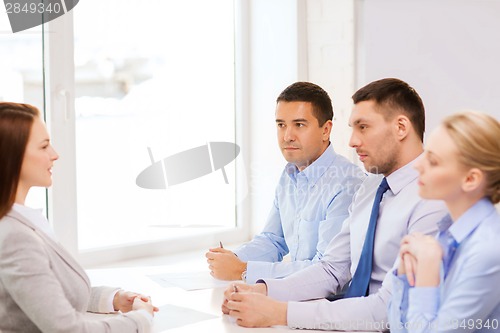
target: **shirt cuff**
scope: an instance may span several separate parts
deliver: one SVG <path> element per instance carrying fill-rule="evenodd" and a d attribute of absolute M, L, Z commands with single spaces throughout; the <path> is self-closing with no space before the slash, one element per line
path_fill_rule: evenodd
<path fill-rule="evenodd" d="M 397 270 L 396 271 L 395 269 L 394 274 L 393 282 L 405 289 L 407 289 L 411 288 L 408 281 L 407 276 L 406 274 L 398 275 Z"/>
<path fill-rule="evenodd" d="M 315 318 L 315 314 L 308 314 L 307 311 L 308 309 L 303 307 L 301 303 L 297 302 L 288 302 L 287 313 L 287 323 L 288 327 L 296 329 L 310 329 L 314 328 L 310 326 L 311 322 L 311 318 Z"/>
<path fill-rule="evenodd" d="M 266 284 L 267 290 L 267 296 L 279 301 L 288 301 L 289 299 L 289 289 L 292 289 L 290 288 L 284 288 L 283 281 L 285 280 L 275 279 L 260 279 L 255 282 L 258 283 L 262 283 Z"/>
<path fill-rule="evenodd" d="M 396 272 L 393 276 L 392 274 L 391 281 L 393 298 L 394 300 L 394 295 L 402 295 L 406 289 L 410 288 L 407 280 L 406 275 L 404 275 L 398 276 Z"/>
<path fill-rule="evenodd" d="M 241 261 L 246 262 L 248 261 L 248 255 L 245 254 L 245 252 L 241 251 L 240 252 L 240 248 L 233 250 L 233 252 Z"/>
<path fill-rule="evenodd" d="M 271 274 L 271 264 L 273 264 L 268 262 L 252 261 L 248 261 L 247 264 L 246 282 L 250 284 L 256 283 L 256 281 L 260 279 L 272 277 Z"/>
<path fill-rule="evenodd" d="M 439 306 L 440 298 L 440 292 L 438 287 L 414 287 L 409 290 L 409 302 L 408 317 L 412 316 L 415 312 L 424 316 L 426 320 L 431 321 L 437 316 Z"/>
<path fill-rule="evenodd" d="M 339 325 L 335 325 L 333 318 L 331 320 L 325 320 L 325 303 L 331 304 L 326 299 L 316 300 L 317 301 L 299 302 L 293 301 L 287 302 L 287 326 L 294 329 L 304 329 L 327 330 L 340 330 L 344 331 L 349 330 Z"/>
<path fill-rule="evenodd" d="M 139 309 L 141 310 L 136 310 L 137 313 L 143 315 L 151 324 L 153 321 L 153 317 L 154 319 L 153 315 L 152 315 L 147 311 L 143 309 Z"/>
<path fill-rule="evenodd" d="M 153 316 L 145 310 L 144 309 L 140 309 L 140 310 L 131 311 L 123 314 L 123 316 L 131 318 L 137 325 L 137 332 L 152 332 L 153 320 Z"/>
<path fill-rule="evenodd" d="M 117 293 L 123 289 L 117 288 L 117 289 L 110 293 L 107 300 L 106 305 L 107 309 L 104 309 L 104 310 L 109 313 L 116 312 L 118 311 L 114 309 L 114 303 L 113 305 L 114 298 Z"/>
<path fill-rule="evenodd" d="M 399 323 L 406 322 L 407 313 L 408 307 L 408 290 L 411 288 L 408 282 L 407 278 L 405 274 L 398 276 L 397 271 L 395 269 L 391 277 L 392 299 L 391 304 L 391 313 L 396 314 L 393 319 L 398 321 Z"/>

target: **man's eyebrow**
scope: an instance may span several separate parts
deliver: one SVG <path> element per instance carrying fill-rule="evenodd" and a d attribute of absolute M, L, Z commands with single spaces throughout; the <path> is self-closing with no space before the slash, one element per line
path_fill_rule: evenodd
<path fill-rule="evenodd" d="M 349 122 L 348 125 L 350 127 L 355 126 L 353 125 L 358 125 L 358 124 L 363 122 L 367 122 L 368 121 L 363 118 L 358 118 L 358 119 L 354 121 L 354 123 Z"/>
<path fill-rule="evenodd" d="M 303 118 L 297 118 L 299 119 L 295 119 L 291 121 L 295 123 L 302 122 L 308 123 L 309 121 L 307 119 Z M 285 120 L 279 119 L 274 120 L 277 122 L 285 122 Z"/>

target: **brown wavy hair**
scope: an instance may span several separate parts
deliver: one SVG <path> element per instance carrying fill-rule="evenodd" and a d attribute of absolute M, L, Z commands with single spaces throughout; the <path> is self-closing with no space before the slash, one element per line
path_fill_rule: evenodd
<path fill-rule="evenodd" d="M 29 138 L 34 119 L 40 115 L 39 111 L 36 107 L 26 104 L 6 102 L 0 102 L 0 199 L 0 219 L 4 217 L 10 210 L 14 204 L 22 166 L 24 155 Z"/>

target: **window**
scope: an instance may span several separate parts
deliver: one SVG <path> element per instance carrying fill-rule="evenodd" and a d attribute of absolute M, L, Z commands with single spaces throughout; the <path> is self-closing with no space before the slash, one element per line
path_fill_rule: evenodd
<path fill-rule="evenodd" d="M 169 247 L 187 248 L 202 239 L 215 247 L 219 238 L 236 230 L 237 188 L 238 179 L 236 166 L 242 163 L 236 136 L 235 43 L 235 6 L 232 1 L 176 0 L 113 0 L 107 1 L 87 0 L 79 2 L 72 13 L 50 23 L 49 41 L 51 64 L 50 86 L 55 92 L 51 110 L 55 133 L 68 132 L 58 137 L 59 142 L 74 141 L 74 146 L 65 143 L 59 150 L 61 158 L 74 159 L 74 173 L 65 173 L 56 184 L 70 184 L 76 180 L 76 198 L 70 193 L 66 195 L 60 186 L 54 186 L 55 223 L 63 235 L 69 235 L 66 245 L 86 263 L 95 263 L 103 259 L 94 255 L 105 253 L 109 260 L 132 256 L 157 254 Z M 144 183 L 137 177 L 150 168 L 159 170 L 153 181 Z M 71 54 L 74 49 L 74 62 L 53 60 L 63 54 Z M 73 102 L 75 112 L 68 114 Z M 63 123 L 64 117 L 75 122 Z M 152 189 L 147 187 L 167 187 L 162 189 Z M 70 223 L 70 228 L 59 223 Z"/>

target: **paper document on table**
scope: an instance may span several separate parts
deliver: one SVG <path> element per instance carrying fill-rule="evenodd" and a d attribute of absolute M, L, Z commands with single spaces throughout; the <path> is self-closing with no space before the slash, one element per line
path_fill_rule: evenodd
<path fill-rule="evenodd" d="M 217 318 L 217 316 L 210 314 L 190 309 L 169 304 L 167 304 L 160 307 L 159 308 L 160 311 L 155 313 L 154 318 L 154 332 L 162 332 L 166 330 L 187 325 L 193 324 L 197 322 L 210 319 Z"/>
<path fill-rule="evenodd" d="M 167 273 L 155 275 L 148 275 L 148 277 L 165 288 L 174 287 L 179 287 L 187 291 L 197 290 L 204 289 L 209 289 L 227 286 L 229 282 L 216 279 L 211 276 L 206 270 L 202 272 L 194 272 L 172 273 Z"/>

